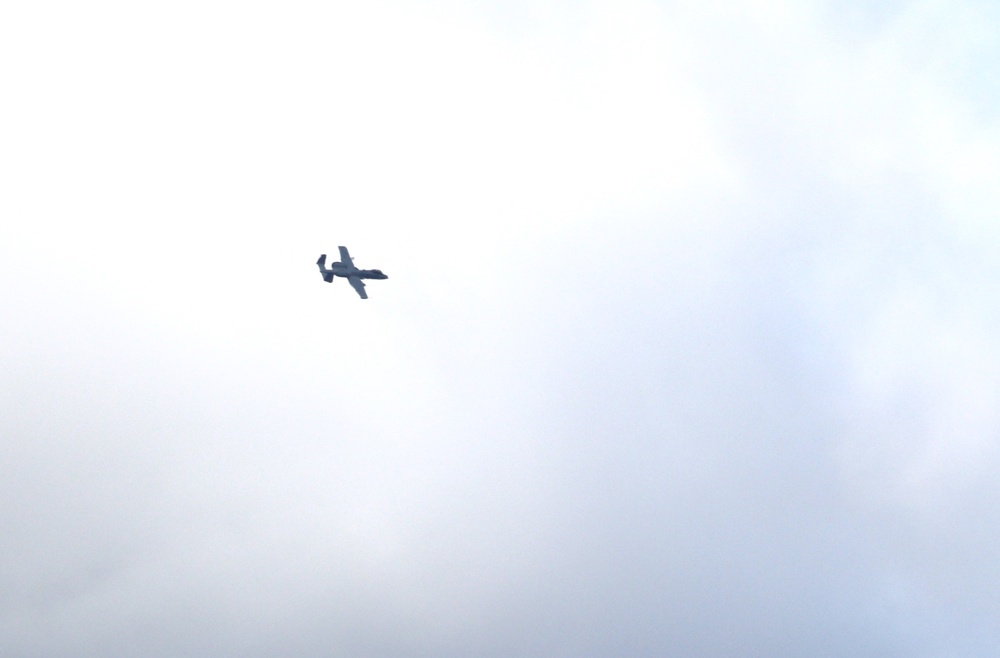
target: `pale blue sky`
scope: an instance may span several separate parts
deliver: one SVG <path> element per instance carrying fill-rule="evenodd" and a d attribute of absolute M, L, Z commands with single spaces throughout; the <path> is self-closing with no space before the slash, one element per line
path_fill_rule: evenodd
<path fill-rule="evenodd" d="M 0 345 L 0 654 L 18 656 L 720 656 L 996 656 L 1000 645 L 997 551 L 1000 414 L 1000 269 L 1000 132 L 996 100 L 1000 15 L 989 1 L 484 2 L 242 3 L 211 1 L 160 4 L 35 2 L 0 9 L 0 82 L 6 92 L 0 136 Z M 324 284 L 313 262 L 345 243 L 359 266 L 386 271 L 362 302 L 343 281 Z"/>

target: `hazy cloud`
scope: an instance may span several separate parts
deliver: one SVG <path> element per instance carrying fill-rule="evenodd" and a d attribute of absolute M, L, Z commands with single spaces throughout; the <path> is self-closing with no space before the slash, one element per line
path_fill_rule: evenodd
<path fill-rule="evenodd" d="M 11 92 L 0 170 L 8 184 L 0 233 L 0 429 L 6 457 L 0 465 L 0 648 L 5 655 L 668 655 L 991 656 L 1000 645 L 995 549 L 1000 342 L 995 339 L 1000 153 L 990 63 L 1000 31 L 988 2 L 630 2 L 379 2 L 351 7 L 177 3 L 160 8 L 46 3 L 3 10 L 0 77 Z M 349 245 L 359 265 L 388 272 L 361 303 L 346 286 L 322 284 L 312 262 L 341 243 Z"/>

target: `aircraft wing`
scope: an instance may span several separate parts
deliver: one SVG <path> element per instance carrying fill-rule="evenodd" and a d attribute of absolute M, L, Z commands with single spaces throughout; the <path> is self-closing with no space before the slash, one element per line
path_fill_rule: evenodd
<path fill-rule="evenodd" d="M 359 277 L 355 276 L 350 276 L 346 278 L 350 284 L 357 292 L 362 299 L 367 299 L 368 297 L 365 291 L 365 286 L 363 282 Z"/>
<path fill-rule="evenodd" d="M 353 266 L 353 262 L 348 250 L 345 246 L 340 246 L 339 249 L 341 260 L 345 264 Z"/>

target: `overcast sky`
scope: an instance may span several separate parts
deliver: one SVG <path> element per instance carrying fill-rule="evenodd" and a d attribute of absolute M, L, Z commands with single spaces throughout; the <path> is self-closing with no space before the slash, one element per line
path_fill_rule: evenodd
<path fill-rule="evenodd" d="M 1000 656 L 1000 68 L 1000 6 L 992 0 L 530 0 L 58 2 L 8 2 L 0 15 L 0 655 L 21 657 L 332 656 L 864 656 Z M 313 263 L 347 244 L 359 266 L 386 271 L 362 302 L 342 279 L 325 285 Z"/>

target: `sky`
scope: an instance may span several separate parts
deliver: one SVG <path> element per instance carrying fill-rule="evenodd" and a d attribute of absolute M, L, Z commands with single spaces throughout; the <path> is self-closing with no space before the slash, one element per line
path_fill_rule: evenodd
<path fill-rule="evenodd" d="M 994 656 L 1000 654 L 1000 449 L 1000 100 L 1000 6 L 987 0 L 374 0 L 366 3 L 185 1 L 75 3 L 45 0 L 0 8 L 0 310 L 0 655 L 21 657 L 210 656 Z M 325 285 L 313 263 L 347 244 L 358 266 L 385 271 L 362 302 L 342 279 Z"/>

